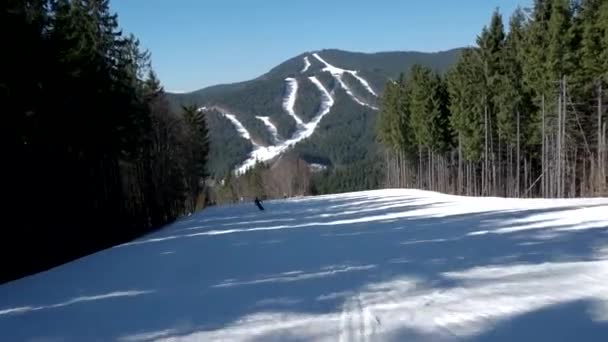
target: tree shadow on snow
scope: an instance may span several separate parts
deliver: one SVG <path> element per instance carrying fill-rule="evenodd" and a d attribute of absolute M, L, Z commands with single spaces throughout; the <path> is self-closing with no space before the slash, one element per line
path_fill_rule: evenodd
<path fill-rule="evenodd" d="M 605 221 L 591 222 L 588 229 L 575 229 L 577 224 L 543 225 L 543 216 L 581 207 L 579 203 L 551 208 L 483 211 L 477 213 L 449 214 L 450 199 L 429 202 L 418 196 L 384 196 L 372 195 L 346 195 L 265 202 L 266 211 L 260 212 L 250 203 L 212 208 L 186 218 L 130 244 L 119 246 L 40 274 L 0 286 L 0 339 L 17 341 L 35 339 L 152 341 L 160 338 L 198 336 L 191 334 L 228 330 L 248 326 L 263 314 L 305 315 L 306 319 L 324 318 L 328 330 L 312 331 L 301 340 L 322 339 L 344 320 L 343 314 L 354 298 L 370 305 L 365 323 L 374 327 L 360 330 L 366 334 L 384 332 L 383 340 L 440 340 L 468 339 L 483 340 L 554 340 L 568 335 L 575 328 L 588 341 L 607 333 L 606 326 L 589 319 L 589 306 L 563 278 L 552 278 L 538 265 L 555 264 L 555 274 L 565 273 L 583 261 L 597 260 L 597 249 L 608 244 Z M 298 340 L 300 325 L 257 336 L 261 340 Z M 530 294 L 552 283 L 571 297 L 538 299 Z M 459 315 L 445 316 L 448 311 L 480 312 L 458 323 L 451 322 Z M 391 311 L 405 327 L 391 326 L 382 314 Z M 475 300 L 492 306 L 492 297 L 500 304 L 497 310 L 479 309 Z M 108 293 L 138 293 L 131 296 L 94 296 Z M 515 303 L 518 296 L 524 298 L 525 308 Z"/>

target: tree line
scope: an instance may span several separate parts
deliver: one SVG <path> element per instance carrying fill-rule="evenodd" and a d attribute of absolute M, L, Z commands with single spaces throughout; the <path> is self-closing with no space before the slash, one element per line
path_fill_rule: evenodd
<path fill-rule="evenodd" d="M 120 31 L 116 14 L 110 12 L 108 0 L 7 0 L 0 3 L 0 30 L 3 52 L 0 56 L 0 100 L 3 116 L 2 135 L 6 159 L 2 169 L 4 208 L 2 231 L 0 282 L 41 270 L 103 248 L 126 241 L 173 220 L 201 205 L 209 145 L 205 117 L 193 105 L 176 112 L 171 111 L 162 87 L 150 66 L 150 54 L 141 49 L 136 38 Z"/>
<path fill-rule="evenodd" d="M 476 45 L 463 51 L 458 62 L 443 76 L 424 66 L 413 66 L 409 75 L 390 82 L 385 87 L 378 124 L 378 139 L 385 149 L 386 176 L 385 187 L 414 187 L 457 194 L 481 196 L 540 197 L 547 198 L 608 195 L 608 158 L 606 104 L 606 84 L 608 80 L 608 2 L 601 0 L 535 0 L 531 9 L 517 9 L 511 16 L 506 30 L 501 15 L 497 9 L 476 39 Z"/>

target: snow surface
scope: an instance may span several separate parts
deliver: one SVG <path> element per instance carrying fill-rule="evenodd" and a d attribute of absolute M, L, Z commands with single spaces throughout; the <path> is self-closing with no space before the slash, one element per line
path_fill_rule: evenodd
<path fill-rule="evenodd" d="M 311 64 L 307 55 L 303 59 L 305 64 L 302 70 L 301 69 L 301 73 L 304 73 L 310 68 Z"/>
<path fill-rule="evenodd" d="M 178 221 L 153 234 L 27 278 L 0 285 L 0 341 L 327 341 L 605 341 L 608 331 L 608 199 L 532 200 L 457 197 L 416 190 L 382 190 L 265 202 L 266 211 L 261 212 L 251 203 L 211 208 Z"/>
<path fill-rule="evenodd" d="M 257 119 L 262 121 L 265 124 L 269 131 L 275 143 L 278 143 L 281 139 L 279 138 L 278 131 L 277 127 L 272 123 L 269 117 L 261 116 L 256 116 Z"/>
<path fill-rule="evenodd" d="M 249 132 L 236 117 L 234 114 L 226 113 L 222 113 L 222 115 L 228 119 L 232 123 L 239 134 L 239 135 L 245 139 L 249 140 L 254 146 L 257 145 L 252 139 L 250 134 Z"/>
<path fill-rule="evenodd" d="M 289 115 L 295 120 L 298 125 L 303 125 L 303 121 L 295 114 L 294 108 L 297 96 L 298 88 L 298 81 L 294 78 L 286 78 L 286 94 L 283 101 L 283 108 L 287 113 Z"/>
<path fill-rule="evenodd" d="M 369 93 L 377 97 L 377 93 L 374 91 L 366 80 L 358 75 L 357 71 L 353 70 L 348 70 L 337 67 L 330 64 L 321 57 L 317 53 L 313 53 L 313 56 L 318 60 L 326 66 L 321 70 L 324 71 L 329 72 L 340 85 L 343 90 L 356 102 L 361 105 L 377 110 L 378 108 L 364 102 L 354 95 L 354 94 L 348 85 L 343 81 L 342 76 L 344 73 L 348 73 L 355 77 Z"/>
<path fill-rule="evenodd" d="M 334 103 L 332 96 L 317 78 L 313 76 L 308 78 L 318 89 L 321 94 L 321 104 L 318 112 L 314 118 L 308 122 L 299 124 L 297 129 L 293 136 L 286 140 L 279 141 L 276 145 L 267 146 L 255 145 L 253 150 L 248 157 L 236 170 L 236 174 L 242 174 L 255 165 L 259 161 L 263 162 L 271 160 L 278 156 L 299 142 L 311 136 L 323 117 L 329 113 Z M 292 97 L 291 92 L 287 92 L 286 98 Z M 293 93 L 297 94 L 297 81 L 296 84 L 296 92 Z M 293 103 L 295 103 L 295 95 L 294 96 Z M 284 103 L 292 100 L 285 100 Z M 286 80 L 288 84 L 291 82 Z M 293 105 L 290 107 L 293 109 Z"/>

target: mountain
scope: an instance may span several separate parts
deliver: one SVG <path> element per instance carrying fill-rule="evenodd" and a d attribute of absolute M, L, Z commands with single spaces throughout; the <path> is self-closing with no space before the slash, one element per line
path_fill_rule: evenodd
<path fill-rule="evenodd" d="M 461 48 L 435 53 L 403 52 L 359 53 L 336 50 L 325 50 L 301 54 L 282 63 L 256 79 L 238 83 L 212 86 L 189 93 L 168 94 L 170 102 L 176 109 L 183 105 L 197 105 L 207 113 L 212 145 L 210 160 L 214 176 L 222 176 L 231 170 L 243 171 L 255 164 L 256 160 L 269 161 L 288 150 L 292 150 L 300 157 L 308 162 L 333 167 L 345 166 L 371 158 L 377 154 L 374 139 L 375 120 L 379 105 L 379 98 L 386 82 L 408 71 L 413 64 L 426 65 L 439 72 L 444 72 L 458 59 Z"/>

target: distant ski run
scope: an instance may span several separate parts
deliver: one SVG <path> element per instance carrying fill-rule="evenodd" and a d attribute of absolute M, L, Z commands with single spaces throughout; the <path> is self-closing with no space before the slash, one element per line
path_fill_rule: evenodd
<path fill-rule="evenodd" d="M 377 96 L 376 94 L 366 81 L 362 78 L 358 76 L 356 71 L 347 70 L 336 67 L 332 65 L 327 62 L 321 57 L 316 53 L 314 53 L 313 56 L 326 66 L 322 70 L 330 73 L 334 79 L 338 82 L 340 86 L 347 94 L 353 100 L 360 105 L 370 108 L 374 110 L 378 110 L 378 108 L 370 104 L 366 103 L 357 97 L 352 91 L 342 78 L 343 73 L 348 73 L 357 79 L 364 87 L 369 92 L 373 95 Z"/>
<path fill-rule="evenodd" d="M 258 146 L 258 144 L 253 141 L 249 132 L 244 126 L 236 117 L 234 114 L 226 113 L 222 113 L 222 115 L 228 119 L 233 125 L 236 129 L 240 136 L 250 141 L 254 146 Z"/>
<path fill-rule="evenodd" d="M 283 109 L 295 120 L 298 125 L 303 125 L 303 121 L 296 114 L 294 108 L 297 97 L 298 87 L 298 81 L 294 78 L 285 78 L 287 90 L 283 102 Z"/>
<path fill-rule="evenodd" d="M 319 80 L 315 76 L 307 77 L 318 88 L 322 98 L 319 110 L 315 117 L 307 123 L 302 123 L 290 139 L 282 141 L 276 145 L 270 146 L 256 146 L 249 156 L 235 171 L 236 174 L 242 174 L 252 167 L 258 162 L 264 162 L 275 158 L 299 142 L 311 136 L 324 116 L 329 113 L 335 102 L 331 95 Z"/>
<path fill-rule="evenodd" d="M 309 60 L 308 56 L 305 56 L 303 59 L 305 64 L 303 68 L 300 72 L 300 73 L 304 73 L 307 72 L 311 65 L 310 61 Z"/>
<path fill-rule="evenodd" d="M 365 79 L 358 75 L 358 72 L 355 70 L 349 70 L 340 68 L 330 64 L 326 61 L 317 53 L 313 53 L 313 56 L 318 60 L 326 66 L 321 70 L 329 72 L 334 76 L 339 75 L 346 73 L 350 74 L 357 79 L 368 92 L 374 96 L 378 96 L 376 92 L 372 89 L 369 83 Z"/>
<path fill-rule="evenodd" d="M 256 118 L 264 123 L 272 137 L 274 141 L 274 143 L 278 143 L 281 140 L 278 135 L 278 130 L 276 126 L 271 122 L 269 117 L 265 116 L 256 116 Z"/>

